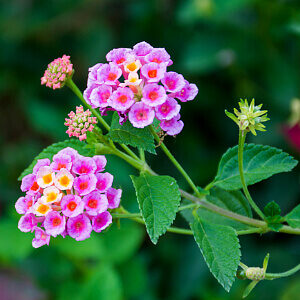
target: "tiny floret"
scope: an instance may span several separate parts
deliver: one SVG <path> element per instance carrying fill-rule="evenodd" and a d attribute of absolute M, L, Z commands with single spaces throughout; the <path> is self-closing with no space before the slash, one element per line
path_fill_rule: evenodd
<path fill-rule="evenodd" d="M 225 111 L 226 115 L 234 121 L 239 127 L 241 131 L 251 132 L 252 134 L 256 135 L 256 130 L 261 131 L 265 131 L 265 126 L 261 123 L 268 121 L 269 119 L 267 116 L 267 110 L 261 110 L 262 104 L 255 106 L 255 101 L 253 98 L 249 106 L 247 99 L 243 100 L 241 99 L 239 103 L 240 111 L 236 109 L 234 109 L 234 111 L 235 115 L 227 111 Z"/>
<path fill-rule="evenodd" d="M 44 75 L 41 79 L 41 84 L 53 89 L 58 89 L 63 87 L 68 79 L 72 77 L 73 71 L 73 65 L 70 60 L 70 56 L 64 55 L 60 58 L 58 58 L 51 62 L 48 66 L 47 70 L 45 71 Z"/>
<path fill-rule="evenodd" d="M 98 233 L 102 231 L 112 223 L 112 218 L 111 211 L 119 206 L 121 198 L 122 190 L 113 188 L 113 175 L 104 171 L 107 163 L 105 155 L 97 155 L 93 157 L 84 157 L 72 148 L 68 147 L 61 150 L 50 159 L 42 159 L 38 160 L 33 168 L 33 173 L 27 175 L 22 179 L 21 190 L 26 193 L 16 201 L 15 206 L 17 213 L 21 215 L 20 219 L 18 223 L 18 228 L 23 232 L 34 232 L 35 237 L 33 238 L 32 245 L 36 248 L 49 244 L 51 237 L 63 236 L 64 237 L 69 236 L 77 241 L 81 241 L 88 238 L 93 230 Z"/>

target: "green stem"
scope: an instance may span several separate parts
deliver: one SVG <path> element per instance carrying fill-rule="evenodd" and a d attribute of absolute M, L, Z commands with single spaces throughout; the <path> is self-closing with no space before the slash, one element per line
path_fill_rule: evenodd
<path fill-rule="evenodd" d="M 158 143 L 169 159 L 179 171 L 181 173 L 188 183 L 193 190 L 196 195 L 200 197 L 201 195 L 196 186 L 192 180 L 183 168 L 178 162 L 168 149 L 163 142 L 161 142 L 159 137 L 155 131 L 155 130 L 151 124 L 150 129 L 155 139 Z"/>
<path fill-rule="evenodd" d="M 139 213 L 125 213 L 127 214 L 123 213 L 125 214 L 119 213 L 113 213 L 111 214 L 113 218 L 129 218 L 129 219 L 133 218 L 137 218 L 141 217 L 141 214 Z"/>
<path fill-rule="evenodd" d="M 265 279 L 270 280 L 276 279 L 284 277 L 290 276 L 299 271 L 300 269 L 300 264 L 298 264 L 298 265 L 291 269 L 285 272 L 279 273 L 266 273 L 265 278 Z"/>
<path fill-rule="evenodd" d="M 246 132 L 241 130 L 239 130 L 239 135 L 238 154 L 238 162 L 239 170 L 241 181 L 243 188 L 243 190 L 248 201 L 256 213 L 257 213 L 264 221 L 265 217 L 263 213 L 256 204 L 253 200 L 249 192 L 245 181 L 243 167 L 243 152 L 244 144 L 246 136 Z"/>
<path fill-rule="evenodd" d="M 145 162 L 145 154 L 143 149 L 139 148 L 139 152 L 141 161 Z"/>
<path fill-rule="evenodd" d="M 81 92 L 77 86 L 73 81 L 72 79 L 68 79 L 66 83 L 66 84 L 74 93 L 82 102 L 93 114 L 103 126 L 107 131 L 110 131 L 110 127 L 108 124 L 99 113 L 88 104 L 85 100 Z M 129 155 L 138 160 L 139 159 L 136 154 L 125 145 L 124 144 L 120 144 L 120 145 Z"/>
<path fill-rule="evenodd" d="M 251 228 L 249 229 L 237 231 L 237 235 L 245 235 L 255 233 L 262 233 L 265 231 L 261 228 Z"/>
<path fill-rule="evenodd" d="M 74 93 L 82 102 L 97 118 L 107 131 L 111 130 L 110 129 L 110 127 L 107 123 L 98 112 L 89 105 L 85 100 L 81 92 L 77 86 L 73 81 L 71 78 L 67 80 L 66 84 Z"/>
<path fill-rule="evenodd" d="M 127 210 L 122 207 L 118 210 L 123 212 L 125 213 L 114 213 L 112 214 L 113 218 L 128 218 L 138 223 L 145 225 L 145 221 L 141 218 L 140 214 L 129 213 Z M 191 230 L 175 227 L 171 227 L 167 229 L 167 232 L 169 232 L 186 235 L 193 235 L 193 233 Z"/>
<path fill-rule="evenodd" d="M 181 206 L 179 207 L 178 211 L 186 210 L 187 209 L 194 208 L 199 205 L 195 203 L 192 203 L 192 204 Z"/>

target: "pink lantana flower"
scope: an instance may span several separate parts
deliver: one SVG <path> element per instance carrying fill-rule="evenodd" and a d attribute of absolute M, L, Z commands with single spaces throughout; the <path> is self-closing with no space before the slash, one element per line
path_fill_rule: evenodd
<path fill-rule="evenodd" d="M 44 166 L 40 168 L 36 175 L 37 180 L 37 184 L 42 188 L 45 188 L 51 186 L 54 182 L 55 178 L 55 174 L 52 170 L 50 166 Z"/>
<path fill-rule="evenodd" d="M 49 245 L 50 239 L 50 235 L 48 235 L 45 231 L 38 227 L 36 227 L 35 230 L 35 237 L 32 242 L 32 246 L 35 248 L 38 248 L 44 245 Z"/>
<path fill-rule="evenodd" d="M 101 83 L 109 85 L 116 85 L 118 80 L 121 76 L 122 75 L 122 71 L 116 63 L 112 62 L 108 63 L 110 64 L 104 64 L 98 69 L 97 74 L 98 83 L 101 84 Z"/>
<path fill-rule="evenodd" d="M 40 188 L 36 180 L 36 175 L 32 174 L 27 174 L 29 175 L 24 176 L 22 180 L 21 187 L 21 191 L 24 192 L 28 192 L 31 194 L 35 194 L 39 192 Z"/>
<path fill-rule="evenodd" d="M 141 57 L 145 56 L 150 53 L 153 49 L 153 47 L 149 44 L 148 43 L 143 41 L 144 42 L 137 43 L 133 48 L 134 53 L 138 56 Z"/>
<path fill-rule="evenodd" d="M 117 65 L 121 65 L 125 62 L 132 58 L 133 54 L 133 52 L 131 49 L 127 48 L 117 48 L 119 49 L 114 49 L 109 52 L 106 56 L 107 61 L 116 63 Z"/>
<path fill-rule="evenodd" d="M 37 174 L 38 171 L 41 167 L 46 166 L 50 166 L 50 160 L 47 158 L 43 159 L 38 159 L 36 164 L 33 169 L 33 174 Z"/>
<path fill-rule="evenodd" d="M 173 118 L 169 120 L 165 120 L 161 121 L 160 125 L 161 129 L 165 131 L 168 135 L 172 135 L 173 136 L 179 134 L 182 130 L 184 125 L 183 121 L 180 120 L 180 116 L 179 114 Z"/>
<path fill-rule="evenodd" d="M 86 239 L 89 238 L 92 231 L 92 227 L 90 219 L 89 219 L 86 215 L 82 214 L 78 216 L 73 218 L 69 218 L 67 222 L 67 230 L 69 235 L 73 238 L 78 241 L 81 241 Z"/>
<path fill-rule="evenodd" d="M 79 175 L 86 174 L 91 174 L 96 172 L 97 166 L 95 162 L 92 158 L 88 157 L 80 157 L 73 163 L 72 170 L 75 173 Z"/>
<path fill-rule="evenodd" d="M 160 64 L 153 62 L 149 63 L 148 63 L 142 66 L 141 71 L 141 73 L 146 79 L 149 83 L 158 82 L 163 78 L 166 72 L 166 65 L 164 64 Z"/>
<path fill-rule="evenodd" d="M 139 103 L 134 104 L 131 108 L 128 115 L 130 121 L 133 125 L 135 127 L 139 128 L 143 128 L 149 125 L 153 122 L 155 115 L 155 113 L 153 109 L 145 104 L 141 102 L 137 102 Z"/>
<path fill-rule="evenodd" d="M 111 173 L 105 172 L 107 173 L 100 173 L 96 174 L 97 180 L 96 187 L 100 192 L 104 192 L 109 188 L 112 186 L 113 179 L 113 175 L 109 174 Z"/>
<path fill-rule="evenodd" d="M 35 202 L 34 196 L 29 194 L 28 194 L 24 197 L 20 197 L 17 201 L 15 205 L 16 210 L 18 214 L 24 214 L 28 213 L 30 209 L 33 205 Z"/>
<path fill-rule="evenodd" d="M 126 87 L 122 88 L 121 87 L 114 91 L 108 102 L 110 106 L 119 111 L 124 111 L 130 108 L 134 103 L 134 94 L 131 89 Z"/>
<path fill-rule="evenodd" d="M 80 107 L 76 107 L 76 114 L 72 111 L 68 114 L 69 118 L 70 119 L 66 118 L 65 121 L 64 126 L 68 126 L 68 130 L 65 132 L 71 137 L 73 136 L 76 137 L 81 141 L 86 139 L 86 133 L 93 130 L 94 126 L 97 122 L 97 121 L 96 117 L 92 117 L 91 115 L 91 111 L 89 110 L 84 111 L 83 106 L 78 106 Z"/>
<path fill-rule="evenodd" d="M 142 101 L 149 106 L 154 107 L 164 103 L 166 101 L 167 97 L 165 90 L 163 87 L 163 86 L 153 83 L 154 84 L 148 84 L 144 86 L 142 93 L 143 97 L 142 96 Z"/>
<path fill-rule="evenodd" d="M 109 226 L 112 222 L 112 218 L 111 214 L 107 211 L 104 212 L 99 214 L 92 219 L 92 227 L 95 232 L 100 232 L 102 231 Z"/>
<path fill-rule="evenodd" d="M 47 69 L 44 74 L 45 75 L 41 78 L 41 82 L 42 86 L 44 84 L 48 87 L 49 87 L 53 89 L 57 89 L 63 87 L 67 80 L 67 79 L 71 77 L 73 73 L 73 66 L 70 60 L 70 56 L 63 55 L 61 58 L 58 58 L 53 61 L 49 64 Z"/>
<path fill-rule="evenodd" d="M 198 92 L 196 85 L 192 84 L 185 80 L 181 74 L 167 70 L 173 63 L 169 54 L 164 48 L 155 48 L 145 42 L 140 42 L 131 49 L 127 48 L 120 48 L 111 50 L 106 57 L 109 63 L 103 64 L 97 64 L 89 70 L 87 89 L 84 92 L 84 97 L 89 104 L 94 108 L 99 108 L 101 114 L 104 115 L 110 110 L 117 111 L 120 125 L 129 120 L 134 127 L 142 128 L 151 124 L 154 119 L 152 110 L 149 107 L 157 107 L 164 104 L 167 98 L 177 99 L 183 102 L 189 101 L 194 99 Z M 154 109 L 154 115 L 156 119 L 169 121 L 180 111 L 179 104 L 172 101 L 175 104 L 171 106 L 162 106 L 162 110 L 167 109 L 169 114 L 165 113 L 158 109 Z M 141 106 L 140 101 L 148 106 L 150 114 L 140 113 L 139 117 L 132 115 L 136 108 Z M 184 125 L 178 119 L 176 124 L 178 133 L 178 128 Z M 166 124 L 162 124 L 164 128 L 168 128 Z M 167 134 L 173 131 L 168 130 Z"/>
<path fill-rule="evenodd" d="M 183 76 L 182 75 L 175 72 L 167 72 L 162 80 L 162 82 L 165 87 L 166 91 L 170 92 L 175 93 L 181 90 L 185 85 L 185 81 Z"/>
<path fill-rule="evenodd" d="M 86 195 L 94 190 L 95 190 L 96 186 L 97 180 L 96 176 L 93 174 L 85 174 L 84 175 L 80 175 L 80 176 L 75 178 L 74 183 L 74 188 L 77 193 L 82 196 Z"/>
<path fill-rule="evenodd" d="M 95 155 L 97 156 L 93 156 L 93 160 L 95 161 L 97 169 L 96 168 L 96 172 L 100 172 L 104 171 L 105 167 L 107 163 L 107 160 L 105 156 L 103 155 Z"/>
<path fill-rule="evenodd" d="M 93 89 L 92 89 L 91 93 L 89 97 L 90 103 L 93 109 L 94 108 L 104 108 L 108 106 L 109 105 L 108 100 L 111 97 L 112 93 L 112 87 L 110 86 L 105 85 L 101 85 L 97 87 Z"/>
<path fill-rule="evenodd" d="M 102 194 L 98 191 L 94 191 L 83 197 L 83 201 L 85 204 L 86 213 L 92 216 L 96 216 L 96 215 L 105 211 L 108 209 L 108 201 L 106 195 Z"/>
<path fill-rule="evenodd" d="M 122 190 L 120 189 L 109 188 L 106 193 L 106 194 L 108 201 L 108 208 L 113 209 L 118 207 L 119 206 L 122 193 Z"/>
<path fill-rule="evenodd" d="M 56 174 L 54 183 L 57 188 L 61 190 L 69 190 L 72 188 L 74 180 L 74 176 L 66 169 L 60 169 L 57 174 Z"/>
<path fill-rule="evenodd" d="M 18 223 L 18 227 L 20 231 L 25 232 L 33 232 L 34 229 L 38 222 L 36 217 L 32 213 L 28 213 L 21 217 Z"/>
<path fill-rule="evenodd" d="M 59 235 L 65 237 L 68 235 L 79 241 L 89 237 L 93 227 L 97 233 L 108 226 L 112 221 L 111 214 L 107 211 L 118 207 L 122 191 L 111 188 L 114 176 L 109 173 L 100 173 L 104 171 L 107 161 L 104 155 L 95 155 L 93 158 L 81 156 L 74 148 L 66 147 L 52 157 L 52 162 L 48 159 L 39 159 L 33 169 L 35 173 L 29 174 L 22 179 L 21 190 L 27 193 L 18 199 L 15 204 L 16 211 L 21 215 L 18 225 L 19 229 L 24 232 L 31 232 L 35 231 L 35 237 L 33 240 L 33 246 L 38 247 L 49 244 L 50 236 L 55 237 Z M 110 198 L 110 206 L 107 196 L 107 194 Z"/>
<path fill-rule="evenodd" d="M 53 171 L 58 171 L 63 168 L 68 170 L 70 171 L 72 165 L 72 161 L 70 156 L 66 154 L 63 154 L 59 153 L 53 156 L 53 161 L 50 166 Z"/>
<path fill-rule="evenodd" d="M 74 195 L 70 194 L 63 197 L 61 203 L 61 209 L 63 214 L 68 217 L 75 217 L 82 213 L 84 208 L 84 204 L 82 200 L 78 195 Z"/>
<path fill-rule="evenodd" d="M 162 105 L 155 107 L 156 117 L 160 120 L 169 120 L 176 116 L 179 112 L 181 108 L 181 107 L 177 102 L 176 100 L 172 98 L 168 98 Z"/>
<path fill-rule="evenodd" d="M 197 95 L 198 93 L 198 89 L 196 85 L 195 84 L 191 84 L 187 81 L 185 79 L 185 84 L 183 88 L 179 91 L 174 94 L 172 94 L 172 96 L 178 99 L 182 102 L 185 102 L 193 100 Z"/>
<path fill-rule="evenodd" d="M 157 48 L 153 50 L 148 54 L 146 55 L 145 59 L 148 63 L 150 62 L 154 62 L 159 64 L 162 63 L 166 63 L 168 67 L 169 66 L 173 64 L 172 59 L 171 61 L 170 56 L 164 48 Z"/>
<path fill-rule="evenodd" d="M 52 211 L 45 217 L 44 224 L 45 229 L 47 234 L 52 236 L 55 237 L 63 233 L 65 229 L 66 223 L 65 217 L 60 214 L 60 213 L 56 211 Z"/>

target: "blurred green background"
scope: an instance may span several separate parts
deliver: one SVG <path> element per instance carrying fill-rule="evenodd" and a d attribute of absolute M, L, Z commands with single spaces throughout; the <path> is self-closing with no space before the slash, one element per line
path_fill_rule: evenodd
<path fill-rule="evenodd" d="M 289 118 L 291 98 L 300 97 L 299 85 L 300 73 L 300 0 L 156 0 L 152 1 L 82 0 L 5 0 L 0 3 L 0 97 L 1 101 L 0 136 L 0 300 L 76 299 L 99 299 L 103 300 L 134 299 L 152 300 L 159 299 L 240 299 L 247 282 L 237 280 L 230 293 L 226 293 L 209 272 L 199 250 L 191 237 L 167 234 L 160 239 L 157 246 L 152 245 L 141 226 L 130 222 L 122 221 L 120 231 L 115 226 L 105 234 L 94 234 L 92 238 L 83 242 L 75 242 L 70 239 L 52 239 L 50 246 L 35 250 L 31 246 L 32 234 L 20 233 L 17 228 L 18 217 L 14 210 L 14 203 L 21 194 L 17 178 L 20 173 L 45 146 L 67 138 L 63 123 L 66 116 L 80 101 L 66 88 L 56 91 L 40 86 L 40 78 L 49 62 L 64 54 L 70 55 L 76 71 L 73 79 L 83 91 L 86 86 L 88 67 L 105 60 L 106 52 L 117 47 L 131 47 L 136 43 L 144 40 L 156 47 L 165 47 L 174 61 L 172 70 L 182 73 L 188 80 L 197 84 L 199 93 L 195 101 L 183 104 L 181 114 L 185 124 L 183 132 L 175 139 L 168 137 L 165 142 L 198 184 L 203 186 L 214 176 L 220 156 L 230 146 L 237 144 L 237 127 L 224 115 L 224 109 L 232 110 L 239 98 L 254 97 L 268 109 L 271 120 L 267 125 L 267 131 L 249 139 L 253 142 L 267 144 L 281 148 L 299 158 L 299 153 L 290 148 L 281 133 L 281 126 Z M 263 236 L 241 236 L 242 261 L 248 265 L 260 266 L 266 253 L 270 253 L 269 272 L 282 272 L 299 263 L 300 244 L 298 237 L 271 233 Z M 281 205 L 284 215 L 299 202 L 299 167 L 291 173 L 278 175 L 250 189 L 260 208 L 273 199 Z M 248 299 L 300 299 L 300 275 L 290 278 L 260 283 Z M 124 188 L 123 205 L 133 212 L 137 209 L 133 188 L 128 175 L 137 172 L 117 159 L 110 156 L 108 168 L 115 176 L 115 184 Z M 163 154 L 159 151 L 158 156 L 147 155 L 150 164 L 156 172 L 173 175 L 182 187 L 188 187 Z M 178 215 L 176 226 L 188 226 Z"/>

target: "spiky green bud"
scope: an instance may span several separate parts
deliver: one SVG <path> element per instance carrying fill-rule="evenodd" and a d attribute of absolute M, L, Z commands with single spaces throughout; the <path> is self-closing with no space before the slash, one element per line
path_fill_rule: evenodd
<path fill-rule="evenodd" d="M 265 127 L 262 123 L 269 120 L 267 116 L 267 110 L 261 110 L 262 104 L 255 106 L 255 101 L 253 98 L 249 106 L 247 99 L 243 100 L 242 98 L 239 103 L 240 112 L 236 109 L 234 109 L 234 111 L 235 115 L 225 110 L 226 115 L 230 118 L 239 126 L 240 130 L 253 133 L 255 136 L 256 134 L 256 130 L 263 131 L 265 131 Z"/>

